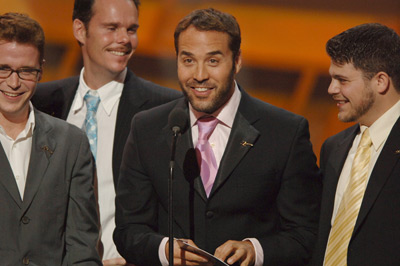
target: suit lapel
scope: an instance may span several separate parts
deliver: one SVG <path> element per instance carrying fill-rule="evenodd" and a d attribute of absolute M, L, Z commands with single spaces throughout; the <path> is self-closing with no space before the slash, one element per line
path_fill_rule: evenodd
<path fill-rule="evenodd" d="M 15 178 L 10 165 L 7 157 L 1 144 L 0 145 L 0 167 L 1 171 L 0 182 L 5 188 L 9 193 L 19 207 L 21 207 L 20 206 L 22 202 L 20 195 Z"/>
<path fill-rule="evenodd" d="M 200 171 L 197 163 L 196 154 L 193 145 L 191 128 L 189 123 L 187 130 L 181 135 L 179 137 L 177 141 L 175 157 L 175 167 L 179 167 L 182 171 L 185 179 L 199 196 L 205 201 L 207 201 L 207 197 L 204 189 L 200 175 Z M 172 139 L 172 134 L 171 130 L 168 124 L 163 128 L 163 134 L 169 148 L 171 151 Z M 189 118 L 188 102 L 183 98 L 179 100 L 175 108 L 181 108 L 187 112 Z"/>
<path fill-rule="evenodd" d="M 320 231 L 323 236 L 327 241 L 331 226 L 331 221 L 333 212 L 336 193 L 337 186 L 338 182 L 343 166 L 353 142 L 356 135 L 359 130 L 359 126 L 357 125 L 350 129 L 350 131 L 333 149 L 330 153 L 330 155 L 328 158 L 323 170 L 323 183 L 324 191 L 322 196 L 321 207 L 321 226 Z"/>
<path fill-rule="evenodd" d="M 133 115 L 139 111 L 144 104 L 148 101 L 148 97 L 142 96 L 142 87 L 138 81 L 136 76 L 129 70 L 128 70 L 120 100 L 117 113 L 117 119 L 115 127 L 115 132 L 113 148 L 113 161 L 112 163 L 114 180 L 114 184 L 116 187 L 118 176 L 119 168 L 122 156 L 122 152 L 127 138 L 129 134 L 130 129 L 130 125 Z"/>
<path fill-rule="evenodd" d="M 376 162 L 370 177 L 365 193 L 362 203 L 353 234 L 357 231 L 363 221 L 366 217 L 368 213 L 390 175 L 394 167 L 398 162 L 400 155 L 398 151 L 400 150 L 400 118 L 399 118 L 391 131 L 385 144 Z"/>
<path fill-rule="evenodd" d="M 340 176 L 342 169 L 348 155 L 348 153 L 353 143 L 354 139 L 356 135 L 359 131 L 359 127 L 360 126 L 356 125 L 351 129 L 350 134 L 349 134 L 338 144 L 336 149 L 332 152 L 328 160 L 327 166 L 331 167 L 334 171 L 332 178 L 335 184 L 337 185 L 338 180 Z M 336 190 L 336 185 L 335 187 L 335 192 Z"/>
<path fill-rule="evenodd" d="M 209 197 L 211 197 L 225 181 L 241 160 L 250 149 L 251 149 L 252 145 L 256 145 L 256 141 L 259 135 L 259 131 L 253 127 L 245 117 L 238 111 L 236 115 L 235 119 L 226 148 L 224 152 L 212 190 Z"/>
<path fill-rule="evenodd" d="M 43 178 L 48 166 L 50 158 L 55 151 L 56 143 L 54 139 L 48 137 L 48 132 L 51 128 L 51 126 L 43 120 L 45 119 L 41 113 L 35 111 L 35 127 L 32 139 L 32 147 L 27 177 L 24 195 L 24 199 L 22 204 L 23 212 L 29 207 L 41 184 Z"/>
<path fill-rule="evenodd" d="M 77 90 L 79 85 L 79 77 L 74 77 L 73 82 L 69 84 L 64 88 L 61 88 L 61 94 L 56 96 L 58 98 L 58 102 L 57 100 L 54 101 L 59 103 L 61 107 L 59 115 L 53 113 L 50 115 L 54 116 L 59 117 L 64 120 L 66 120 L 68 116 L 70 110 Z M 60 108 L 58 107 L 56 106 L 56 108 Z"/>
<path fill-rule="evenodd" d="M 252 126 L 259 118 L 256 110 L 254 101 L 244 90 L 239 87 L 241 94 L 241 99 L 226 147 L 222 158 L 219 167 L 214 184 L 210 193 L 209 199 L 220 188 L 240 162 L 242 159 L 252 147 L 251 145 L 256 145 L 256 141 L 260 135 L 259 131 Z"/>

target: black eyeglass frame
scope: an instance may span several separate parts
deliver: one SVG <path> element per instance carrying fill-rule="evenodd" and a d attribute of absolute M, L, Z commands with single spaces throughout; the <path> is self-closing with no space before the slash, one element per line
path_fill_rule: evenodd
<path fill-rule="evenodd" d="M 2 79 L 6 79 L 10 77 L 14 72 L 17 73 L 18 77 L 22 80 L 32 81 L 36 81 L 39 75 L 42 71 L 41 69 L 33 68 L 29 68 L 25 67 L 17 69 L 16 70 L 9 67 L 0 67 L 0 78 Z M 32 74 L 32 78 L 26 77 L 24 77 L 20 75 L 21 73 Z M 6 75 L 1 75 L 3 74 L 2 71 L 6 71 L 10 72 Z"/>

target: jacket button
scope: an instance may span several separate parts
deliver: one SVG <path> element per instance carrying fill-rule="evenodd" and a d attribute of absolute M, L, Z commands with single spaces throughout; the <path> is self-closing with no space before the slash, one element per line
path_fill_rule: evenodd
<path fill-rule="evenodd" d="M 214 214 L 215 213 L 211 211 L 207 211 L 206 213 L 206 217 L 210 219 L 211 218 L 213 218 Z"/>
<path fill-rule="evenodd" d="M 25 216 L 23 217 L 22 218 L 22 223 L 24 224 L 28 224 L 30 221 L 29 217 Z"/>
<path fill-rule="evenodd" d="M 23 257 L 23 261 L 22 261 L 24 265 L 28 265 L 30 262 L 30 260 L 29 259 L 25 257 L 24 259 Z"/>

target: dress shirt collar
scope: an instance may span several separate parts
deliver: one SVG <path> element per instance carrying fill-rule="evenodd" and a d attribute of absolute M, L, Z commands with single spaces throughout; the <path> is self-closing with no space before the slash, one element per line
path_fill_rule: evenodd
<path fill-rule="evenodd" d="M 225 105 L 220 109 L 213 114 L 212 115 L 216 117 L 218 120 L 226 126 L 230 128 L 232 128 L 233 122 L 236 115 L 237 110 L 239 106 L 241 98 L 241 93 L 235 80 L 235 87 L 233 95 L 231 97 Z M 192 106 L 189 102 L 190 117 L 191 127 L 193 127 L 196 123 L 198 118 L 209 114 L 207 114 L 195 111 Z"/>
<path fill-rule="evenodd" d="M 15 141 L 20 139 L 32 137 L 33 131 L 35 127 L 35 118 L 33 106 L 31 102 L 29 102 L 29 114 L 27 122 L 23 131 L 20 132 L 20 133 L 15 140 Z M 6 133 L 2 126 L 0 124 L 0 134 L 1 134 L 7 138 L 7 139 L 12 140 Z"/>
<path fill-rule="evenodd" d="M 103 107 L 108 116 L 110 116 L 113 107 L 118 100 L 121 96 L 124 85 L 124 83 L 113 80 L 99 88 L 97 92 L 100 98 L 100 103 Z M 84 105 L 84 97 L 90 88 L 89 88 L 84 79 L 84 68 L 82 68 L 80 76 L 79 84 L 77 93 L 76 100 L 72 108 L 75 113 L 81 110 Z M 127 68 L 126 67 L 122 74 L 122 80 L 125 80 L 127 72 Z"/>
<path fill-rule="evenodd" d="M 400 101 L 399 101 L 394 105 L 387 111 L 378 119 L 371 125 L 369 130 L 374 149 L 377 151 L 384 143 L 389 135 L 392 128 L 400 116 Z M 367 128 L 365 126 L 361 126 L 361 133 Z"/>

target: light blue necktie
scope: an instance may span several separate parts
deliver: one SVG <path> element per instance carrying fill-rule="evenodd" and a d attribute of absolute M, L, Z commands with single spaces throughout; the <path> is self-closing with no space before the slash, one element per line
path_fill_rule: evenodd
<path fill-rule="evenodd" d="M 86 102 L 87 110 L 86 116 L 84 124 L 84 128 L 86 132 L 87 136 L 89 140 L 91 150 L 94 157 L 96 160 L 97 150 L 97 123 L 96 114 L 100 101 L 100 99 L 96 92 L 89 90 L 84 97 L 84 101 Z"/>

